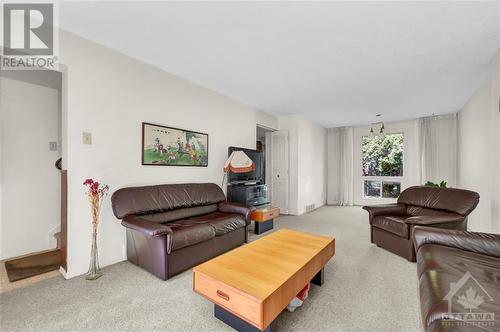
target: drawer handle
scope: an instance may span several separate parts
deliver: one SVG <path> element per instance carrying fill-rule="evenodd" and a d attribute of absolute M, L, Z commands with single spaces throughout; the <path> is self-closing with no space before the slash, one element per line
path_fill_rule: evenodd
<path fill-rule="evenodd" d="M 227 301 L 229 301 L 230 298 L 229 295 L 219 290 L 217 290 L 216 294 L 221 298 Z"/>

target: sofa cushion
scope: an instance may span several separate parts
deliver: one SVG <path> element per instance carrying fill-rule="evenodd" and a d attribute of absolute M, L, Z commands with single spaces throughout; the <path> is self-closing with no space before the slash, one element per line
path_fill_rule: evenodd
<path fill-rule="evenodd" d="M 455 188 L 425 187 L 427 186 L 414 186 L 406 189 L 402 192 L 398 198 L 398 203 L 410 206 L 416 206 L 428 209 L 442 210 L 459 214 L 466 217 L 476 207 L 479 202 L 479 194 L 475 192 L 467 190 Z"/>
<path fill-rule="evenodd" d="M 113 193 L 111 198 L 113 211 L 115 215 L 118 219 L 123 219 L 125 216 L 134 214 L 139 215 L 158 213 L 166 212 L 170 210 L 215 204 L 226 200 L 224 193 L 220 187 L 216 184 L 210 183 L 190 183 L 186 184 L 171 184 L 148 186 L 122 188 Z"/>
<path fill-rule="evenodd" d="M 427 208 L 419 207 L 421 206 L 408 205 L 407 207 L 406 214 L 409 216 L 420 216 L 424 215 L 429 216 L 435 216 L 446 215 L 450 213 L 446 211 Z"/>
<path fill-rule="evenodd" d="M 173 231 L 172 240 L 172 251 L 196 244 L 206 241 L 215 237 L 215 231 L 213 227 L 209 224 L 205 223 L 201 223 L 190 219 L 186 219 L 182 220 L 179 220 L 165 224 Z"/>
<path fill-rule="evenodd" d="M 409 232 L 409 226 L 405 222 L 406 216 L 377 216 L 372 221 L 372 226 L 376 227 L 397 235 L 401 237 L 408 238 Z"/>
<path fill-rule="evenodd" d="M 486 282 L 495 281 L 490 278 L 492 272 L 498 275 L 496 279 L 500 290 L 500 258 L 454 248 L 436 244 L 425 244 L 417 251 L 417 268 L 419 277 L 423 273 L 430 270 L 439 271 L 448 271 L 460 276 L 469 271 L 480 282 Z"/>
<path fill-rule="evenodd" d="M 439 245 L 427 244 L 419 248 L 417 255 L 419 279 L 422 320 L 425 326 L 433 325 L 435 329 L 441 326 L 433 323 L 448 316 L 448 301 L 444 298 L 449 296 L 452 283 L 459 284 L 463 277 L 466 283 L 453 295 L 452 313 L 469 312 L 457 302 L 457 297 L 464 294 L 471 287 L 484 300 L 479 307 L 479 312 L 490 312 L 495 314 L 495 326 L 500 326 L 500 302 L 498 298 L 498 289 L 500 289 L 500 258 L 485 255 Z M 484 291 L 492 297 L 493 301 L 488 298 Z M 466 277 L 468 272 L 473 279 Z"/>
<path fill-rule="evenodd" d="M 195 217 L 188 219 L 197 223 L 206 223 L 212 226 L 214 230 L 216 236 L 220 236 L 235 230 L 246 226 L 246 222 L 244 216 L 240 214 L 218 212 L 207 214 Z"/>
<path fill-rule="evenodd" d="M 472 312 L 485 313 L 494 313 L 494 326 L 500 326 L 500 304 L 498 300 L 498 290 L 499 284 L 494 282 L 489 282 L 477 280 L 479 285 L 472 279 L 468 279 L 463 287 L 459 288 L 452 296 L 452 305 L 451 309 L 452 315 L 449 314 L 447 297 L 450 293 L 452 284 L 459 284 L 461 279 L 466 274 L 457 274 L 446 271 L 441 271 L 429 270 L 422 274 L 419 281 L 420 301 L 423 326 L 428 326 L 432 324 L 436 321 L 445 319 L 460 322 L 459 313 L 465 314 L 470 312 L 469 309 L 464 307 L 458 302 L 459 296 L 467 298 L 467 291 L 473 290 L 473 297 L 481 297 L 482 301 L 477 308 Z"/>
<path fill-rule="evenodd" d="M 151 221 L 159 223 L 164 223 L 182 219 L 186 219 L 192 217 L 206 214 L 214 212 L 218 210 L 218 204 L 211 204 L 211 205 L 191 207 L 187 208 L 181 208 L 169 211 L 144 215 L 141 215 L 141 218 Z"/>

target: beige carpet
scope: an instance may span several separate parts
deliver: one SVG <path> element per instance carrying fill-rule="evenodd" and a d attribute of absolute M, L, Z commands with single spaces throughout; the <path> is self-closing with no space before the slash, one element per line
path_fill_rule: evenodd
<path fill-rule="evenodd" d="M 81 277 L 65 280 L 61 277 L 52 278 L 24 288 L 0 294 L 0 331 L 150 331 L 154 330 L 171 331 L 232 331 L 226 325 L 213 317 L 213 304 L 192 292 L 191 272 L 188 271 L 165 282 L 127 262 L 123 262 L 104 269 L 105 276 L 93 282 L 86 281 Z M 275 223 L 277 228 L 292 228 L 336 237 L 336 255 L 325 268 L 326 283 L 321 287 L 312 286 L 309 298 L 304 305 L 293 313 L 285 312 L 278 317 L 277 329 L 283 331 L 420 331 L 419 306 L 417 288 L 416 265 L 370 244 L 367 214 L 358 207 L 323 207 L 311 213 L 297 217 L 281 217 Z"/>

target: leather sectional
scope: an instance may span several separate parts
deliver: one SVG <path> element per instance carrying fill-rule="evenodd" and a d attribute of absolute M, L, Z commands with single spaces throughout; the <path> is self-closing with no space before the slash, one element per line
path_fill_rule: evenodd
<path fill-rule="evenodd" d="M 250 223 L 250 209 L 245 206 L 233 203 L 227 203 L 224 193 L 220 187 L 211 183 L 202 184 L 173 184 L 123 188 L 116 191 L 111 198 L 114 215 L 122 221 L 122 225 L 126 227 L 127 247 L 127 256 L 129 261 L 145 269 L 158 277 L 165 280 L 179 273 L 247 242 L 248 233 L 247 228 Z"/>
<path fill-rule="evenodd" d="M 500 331 L 500 234 L 481 233 L 423 227 L 416 227 L 413 234 L 417 257 L 417 267 L 419 283 L 422 323 L 425 329 L 430 332 L 460 331 Z"/>
<path fill-rule="evenodd" d="M 430 226 L 438 228 L 443 228 L 463 230 L 467 230 L 467 217 L 475 208 L 479 202 L 479 193 L 463 189 L 414 186 L 406 189 L 401 193 L 396 204 L 369 206 L 362 207 L 369 212 L 369 218 L 371 237 L 371 242 L 411 261 L 415 262 L 415 252 L 411 236 L 414 226 Z"/>

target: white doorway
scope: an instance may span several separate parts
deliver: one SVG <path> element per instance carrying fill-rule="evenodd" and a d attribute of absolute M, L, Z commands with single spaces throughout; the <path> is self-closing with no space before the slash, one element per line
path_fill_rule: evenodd
<path fill-rule="evenodd" d="M 61 157 L 61 105 L 60 101 L 61 81 L 61 74 L 57 72 L 37 70 L 38 71 L 4 71 L 0 77 L 1 99 L 1 170 L 0 175 L 2 185 L 0 231 L 1 242 L 0 259 L 7 259 L 43 251 L 54 250 L 58 245 L 58 234 L 61 228 L 61 173 L 56 164 Z"/>
<path fill-rule="evenodd" d="M 263 155 L 262 160 L 262 179 L 264 184 L 269 184 L 268 172 L 265 171 L 269 168 L 268 157 L 268 152 L 267 147 L 266 134 L 275 131 L 275 130 L 263 126 L 257 125 L 256 130 L 256 150 L 262 152 Z"/>
<path fill-rule="evenodd" d="M 266 173 L 266 181 L 271 202 L 272 205 L 280 208 L 280 213 L 285 214 L 289 214 L 289 134 L 288 130 L 280 130 L 266 133 L 266 169 L 268 170 Z"/>

